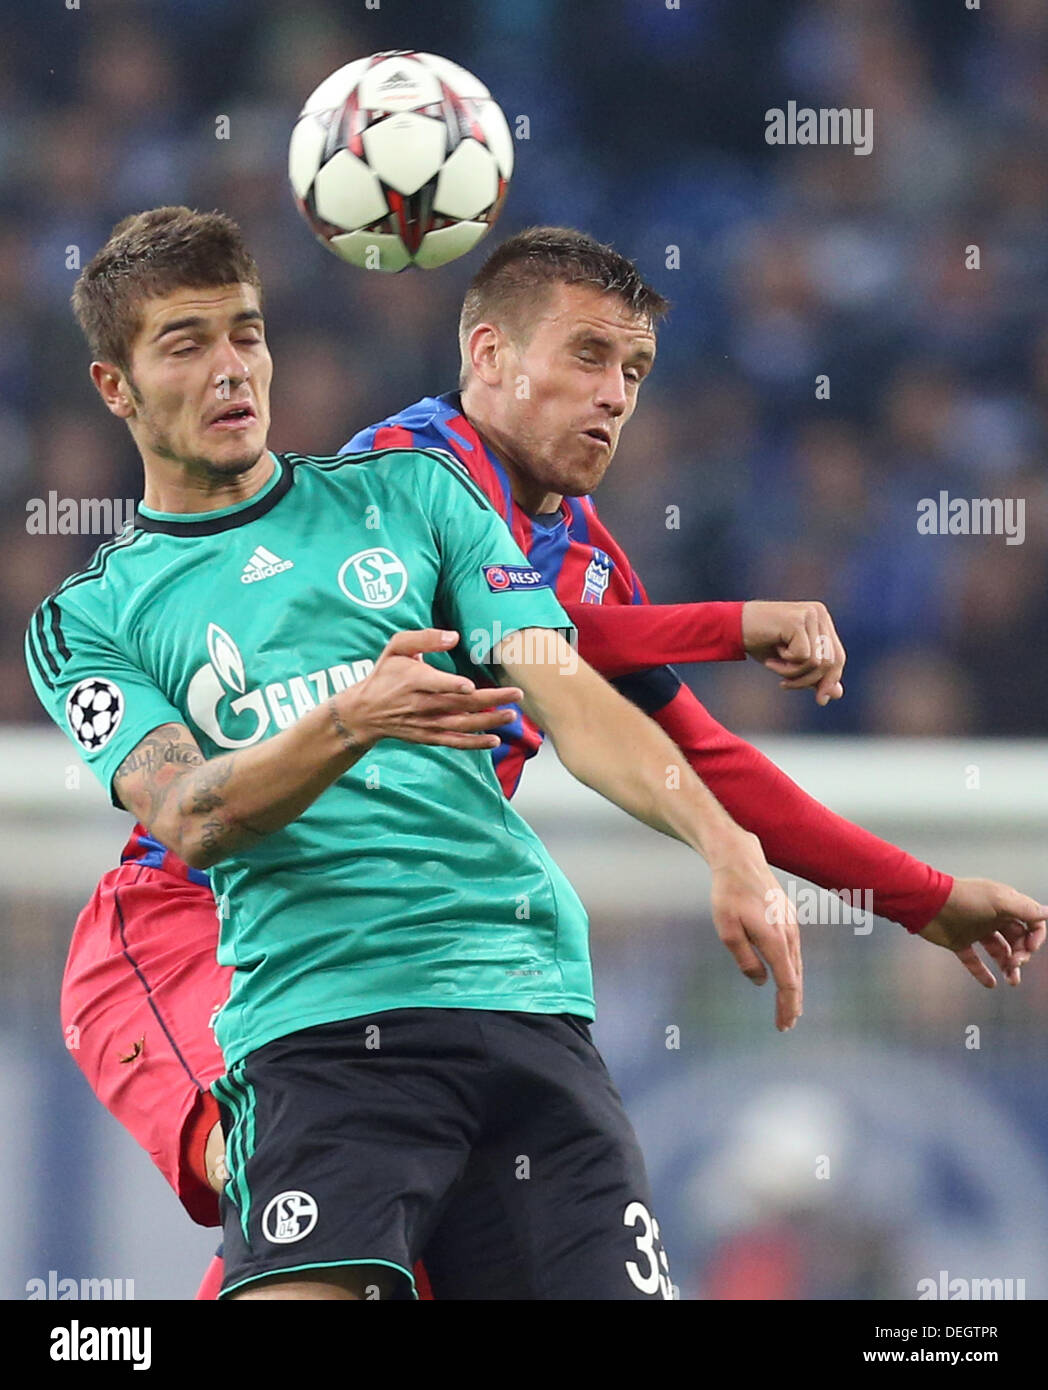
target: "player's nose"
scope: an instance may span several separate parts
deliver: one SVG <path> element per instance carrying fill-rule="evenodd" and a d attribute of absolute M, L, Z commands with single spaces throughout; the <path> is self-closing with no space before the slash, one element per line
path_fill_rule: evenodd
<path fill-rule="evenodd" d="M 628 402 L 625 377 L 620 369 L 614 368 L 604 373 L 598 387 L 595 404 L 610 411 L 614 416 L 621 415 L 626 409 Z"/>
<path fill-rule="evenodd" d="M 224 381 L 231 388 L 237 387 L 250 378 L 250 367 L 231 341 L 226 340 L 217 346 L 212 364 L 217 385 L 221 386 Z"/>

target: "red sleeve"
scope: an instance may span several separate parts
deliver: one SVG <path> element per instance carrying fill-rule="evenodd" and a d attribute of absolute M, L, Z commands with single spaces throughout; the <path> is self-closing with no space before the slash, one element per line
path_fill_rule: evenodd
<path fill-rule="evenodd" d="M 744 660 L 746 655 L 742 635 L 742 601 L 652 605 L 645 589 L 627 555 L 601 519 L 592 498 L 580 499 L 588 542 L 605 550 L 613 560 L 616 578 L 605 604 L 561 603 L 577 629 L 580 655 L 608 680 L 675 663 Z"/>
<path fill-rule="evenodd" d="M 859 888 L 873 891 L 873 911 L 917 933 L 939 912 L 954 885 L 952 879 L 827 809 L 804 791 L 756 749 L 716 722 L 688 688 L 682 686 L 674 698 L 653 716 L 686 755 L 693 769 L 734 819 L 760 839 L 770 864 L 829 889 Z"/>
<path fill-rule="evenodd" d="M 652 667 L 684 662 L 734 661 L 746 659 L 742 639 L 742 602 L 716 602 L 654 606 L 644 602 L 633 605 L 563 604 L 565 610 L 577 629 L 579 654 L 608 680 Z"/>

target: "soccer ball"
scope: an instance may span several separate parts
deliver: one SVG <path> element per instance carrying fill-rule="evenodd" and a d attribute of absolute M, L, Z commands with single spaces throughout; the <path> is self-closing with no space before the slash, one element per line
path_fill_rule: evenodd
<path fill-rule="evenodd" d="M 88 678 L 79 682 L 70 693 L 67 702 L 67 718 L 74 735 L 82 747 L 89 752 L 102 748 L 115 731 L 124 713 L 123 695 L 118 686 L 104 678 Z"/>
<path fill-rule="evenodd" d="M 462 67 L 429 53 L 393 50 L 348 63 L 326 79 L 307 100 L 292 133 L 289 152 L 289 177 L 298 208 L 318 238 L 337 256 L 363 268 L 397 272 L 412 264 L 430 270 L 469 252 L 487 232 L 501 209 L 513 167 L 513 142 L 506 119 L 486 87 Z"/>

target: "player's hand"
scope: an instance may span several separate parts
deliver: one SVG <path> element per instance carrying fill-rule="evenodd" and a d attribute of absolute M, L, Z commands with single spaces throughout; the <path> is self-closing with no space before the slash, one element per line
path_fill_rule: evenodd
<path fill-rule="evenodd" d="M 746 653 L 783 678 L 780 683 L 782 689 L 801 689 L 814 687 L 816 702 L 822 706 L 843 696 L 844 689 L 840 679 L 846 659 L 846 654 L 827 608 L 820 602 L 790 602 L 748 601 L 742 607 L 742 635 Z"/>
<path fill-rule="evenodd" d="M 336 697 L 340 716 L 350 737 L 359 747 L 368 748 L 384 738 L 464 749 L 491 749 L 499 745 L 499 735 L 490 732 L 514 721 L 515 711 L 498 707 L 519 702 L 524 694 L 518 687 L 477 688 L 473 681 L 457 673 L 441 670 L 423 661 L 423 653 L 448 651 L 459 642 L 459 633 L 433 629 L 397 633 L 388 642 L 371 674 Z"/>
<path fill-rule="evenodd" d="M 711 857 L 713 919 L 719 937 L 732 954 L 741 972 L 759 986 L 767 981 L 769 967 L 777 987 L 775 1023 L 780 1032 L 792 1028 L 803 1011 L 803 973 L 799 931 L 793 906 L 768 867 L 758 838 L 743 831 L 733 840 L 728 853 Z"/>
<path fill-rule="evenodd" d="M 1048 907 L 1004 884 L 984 879 L 956 879 L 950 894 L 940 912 L 919 934 L 923 939 L 953 952 L 978 982 L 991 989 L 997 984 L 993 973 L 976 953 L 975 945 L 980 944 L 1011 985 L 1017 986 L 1021 979 L 1021 968 L 1044 943 L 1048 932 Z"/>

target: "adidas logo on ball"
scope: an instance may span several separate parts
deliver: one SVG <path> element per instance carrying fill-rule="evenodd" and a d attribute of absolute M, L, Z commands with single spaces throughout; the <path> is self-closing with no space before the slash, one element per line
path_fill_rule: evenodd
<path fill-rule="evenodd" d="M 409 75 L 404 72 L 398 71 L 387 76 L 379 85 L 379 90 L 386 90 L 391 88 L 409 86 L 414 85 L 413 80 Z"/>
<path fill-rule="evenodd" d="M 256 549 L 242 571 L 241 582 L 246 584 L 266 579 L 293 567 L 293 561 L 282 560 L 265 547 L 260 545 Z"/>

